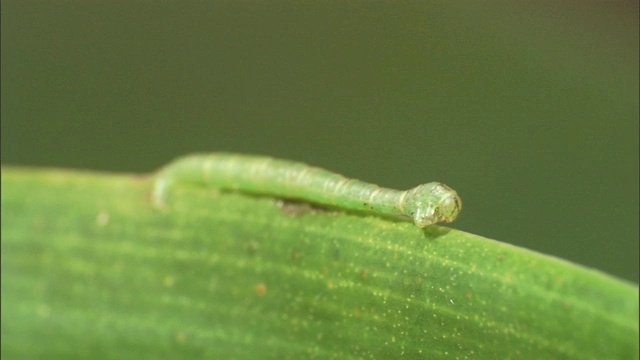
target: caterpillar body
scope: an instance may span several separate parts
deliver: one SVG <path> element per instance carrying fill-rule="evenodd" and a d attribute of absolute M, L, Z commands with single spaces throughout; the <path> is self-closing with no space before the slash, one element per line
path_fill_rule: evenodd
<path fill-rule="evenodd" d="M 161 169 L 156 176 L 152 196 L 154 203 L 158 206 L 164 204 L 167 190 L 172 186 L 178 184 L 191 184 L 279 197 L 300 200 L 352 210 L 362 210 L 385 214 L 404 215 L 410 217 L 418 227 L 425 227 L 440 222 L 451 222 L 458 216 L 462 206 L 461 199 L 454 190 L 439 182 L 430 182 L 405 191 L 383 188 L 376 185 L 345 177 L 327 170 L 297 162 L 261 156 L 255 156 L 227 153 L 212 153 L 189 155 L 178 159 Z"/>

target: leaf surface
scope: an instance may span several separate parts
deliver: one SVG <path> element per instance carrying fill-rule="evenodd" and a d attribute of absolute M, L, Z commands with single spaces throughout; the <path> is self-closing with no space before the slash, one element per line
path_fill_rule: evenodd
<path fill-rule="evenodd" d="M 2 168 L 2 355 L 8 358 L 83 358 L 106 359 L 139 358 L 323 359 L 638 359 L 638 286 L 568 262 L 467 233 L 442 227 L 416 228 L 411 222 L 361 213 L 279 206 L 278 199 L 178 185 L 170 191 L 166 209 L 153 208 L 149 198 L 151 183 L 149 177 L 56 170 Z"/>

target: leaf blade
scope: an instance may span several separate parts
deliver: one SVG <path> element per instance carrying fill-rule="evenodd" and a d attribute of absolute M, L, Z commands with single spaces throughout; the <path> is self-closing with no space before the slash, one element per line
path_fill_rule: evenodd
<path fill-rule="evenodd" d="M 171 192 L 166 210 L 153 209 L 149 200 L 150 184 L 148 178 L 59 171 L 3 169 L 2 208 L 2 310 L 3 355 L 18 356 L 45 354 L 59 358 L 79 355 L 131 358 L 144 354 L 151 357 L 222 356 L 237 358 L 396 358 L 472 357 L 477 358 L 638 358 L 638 287 L 567 262 L 455 230 L 435 226 L 422 231 L 410 223 L 357 213 L 316 211 L 296 216 L 284 214 L 273 199 L 180 186 Z"/>

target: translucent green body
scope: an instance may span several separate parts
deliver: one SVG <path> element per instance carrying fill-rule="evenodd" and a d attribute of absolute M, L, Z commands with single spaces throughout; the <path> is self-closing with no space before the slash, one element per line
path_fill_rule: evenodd
<path fill-rule="evenodd" d="M 461 201 L 456 192 L 445 185 L 434 182 L 421 185 L 406 191 L 382 188 L 376 185 L 348 178 L 326 170 L 301 163 L 265 157 L 225 153 L 211 153 L 190 155 L 176 160 L 160 170 L 155 181 L 153 196 L 154 202 L 159 205 L 163 204 L 167 188 L 177 183 L 191 184 L 261 194 L 266 194 L 284 198 L 296 199 L 348 209 L 371 211 L 386 214 L 401 214 L 411 217 L 417 226 L 424 227 L 439 222 L 452 222 L 461 210 Z"/>

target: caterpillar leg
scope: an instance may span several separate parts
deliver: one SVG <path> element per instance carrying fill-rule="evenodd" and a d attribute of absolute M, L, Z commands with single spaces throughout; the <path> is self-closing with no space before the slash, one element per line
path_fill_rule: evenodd
<path fill-rule="evenodd" d="M 163 209 L 167 207 L 166 200 L 167 194 L 167 190 L 172 182 L 165 177 L 159 177 L 155 179 L 153 185 L 153 189 L 151 195 L 151 201 L 153 206 L 160 209 Z"/>

